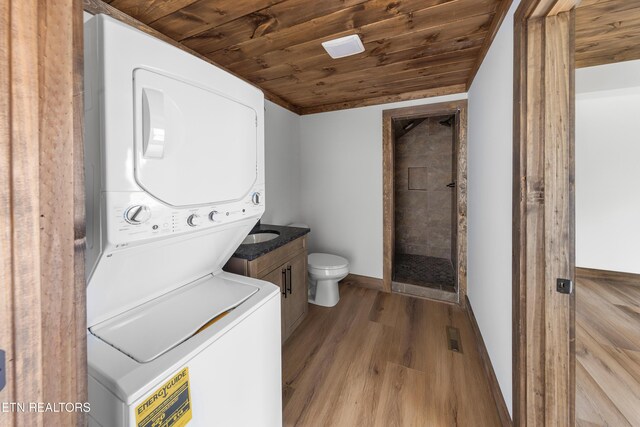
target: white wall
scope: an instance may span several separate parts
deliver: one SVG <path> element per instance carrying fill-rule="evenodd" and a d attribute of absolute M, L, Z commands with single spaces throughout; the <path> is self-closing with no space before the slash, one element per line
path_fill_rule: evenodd
<path fill-rule="evenodd" d="M 576 266 L 583 267 L 640 274 L 640 158 L 640 60 L 579 69 L 576 73 Z"/>
<path fill-rule="evenodd" d="M 302 221 L 300 197 L 301 192 L 300 177 L 301 173 L 300 164 L 300 116 L 285 109 L 269 101 L 265 101 L 265 154 L 266 204 L 262 222 L 270 224 L 283 225 Z"/>
<path fill-rule="evenodd" d="M 510 411 L 512 406 L 512 184 L 513 60 L 513 14 L 519 2 L 515 1 L 503 23 L 469 91 L 468 156 L 468 296 L 470 300 L 505 400 Z"/>
<path fill-rule="evenodd" d="M 350 270 L 353 273 L 382 279 L 383 246 L 382 153 L 382 110 L 414 105 L 442 102 L 466 98 L 466 94 L 448 96 L 301 116 L 301 132 L 302 210 L 304 222 L 311 226 L 310 250 L 328 252 L 346 257 L 350 262 Z"/>

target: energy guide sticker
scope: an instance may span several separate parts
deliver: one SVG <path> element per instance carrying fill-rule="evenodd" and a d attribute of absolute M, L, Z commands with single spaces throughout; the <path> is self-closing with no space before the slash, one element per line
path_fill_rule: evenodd
<path fill-rule="evenodd" d="M 181 427 L 186 425 L 191 420 L 192 416 L 189 382 L 189 374 L 188 367 L 175 374 L 172 378 L 151 394 L 140 404 L 136 408 L 136 427 Z"/>

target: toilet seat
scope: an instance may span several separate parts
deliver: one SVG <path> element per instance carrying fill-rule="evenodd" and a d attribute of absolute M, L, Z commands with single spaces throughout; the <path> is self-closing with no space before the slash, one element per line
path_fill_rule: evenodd
<path fill-rule="evenodd" d="M 349 264 L 348 260 L 339 256 L 323 253 L 313 253 L 308 255 L 308 268 L 315 270 L 335 270 L 347 268 Z"/>

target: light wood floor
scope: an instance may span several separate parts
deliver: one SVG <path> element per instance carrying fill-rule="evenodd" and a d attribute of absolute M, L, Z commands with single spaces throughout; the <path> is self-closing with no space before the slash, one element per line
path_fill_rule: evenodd
<path fill-rule="evenodd" d="M 640 426 L 640 286 L 578 277 L 576 288 L 576 418 L 578 426 Z"/>
<path fill-rule="evenodd" d="M 469 320 L 465 312 L 456 306 L 371 290 L 348 285 L 340 287 L 341 300 L 335 308 L 311 306 L 308 316 L 288 341 L 283 350 L 284 400 L 284 426 L 430 426 L 500 426 L 499 418 L 480 359 Z M 463 353 L 456 353 L 448 349 L 446 326 L 459 328 Z"/>

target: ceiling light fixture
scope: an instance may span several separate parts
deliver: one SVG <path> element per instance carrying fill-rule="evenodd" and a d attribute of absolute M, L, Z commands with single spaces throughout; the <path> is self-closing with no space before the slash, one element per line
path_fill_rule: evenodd
<path fill-rule="evenodd" d="M 355 34 L 324 42 L 323 41 L 322 45 L 329 55 L 334 59 L 354 55 L 365 51 L 364 47 L 358 35 Z"/>

